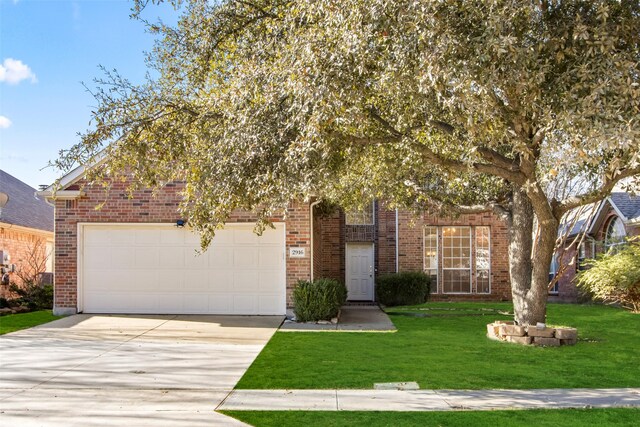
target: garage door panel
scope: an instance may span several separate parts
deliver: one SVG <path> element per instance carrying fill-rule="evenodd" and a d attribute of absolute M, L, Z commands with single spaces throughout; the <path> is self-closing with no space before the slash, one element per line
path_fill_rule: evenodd
<path fill-rule="evenodd" d="M 251 232 L 251 233 L 247 232 L 247 227 L 241 227 L 243 228 L 233 229 L 233 242 L 238 245 L 246 245 L 253 246 L 258 243 L 258 237 L 255 233 Z"/>
<path fill-rule="evenodd" d="M 149 228 L 134 228 L 135 242 L 136 246 L 156 246 L 160 245 L 161 241 L 161 233 L 159 233 L 157 229 Z M 170 233 L 173 229 L 163 230 L 163 233 Z"/>
<path fill-rule="evenodd" d="M 86 236 L 84 240 L 85 247 L 101 246 L 106 244 L 109 245 L 114 245 L 112 242 L 113 236 L 111 236 L 108 229 L 97 228 L 92 231 L 92 233 Z"/>
<path fill-rule="evenodd" d="M 106 271 L 93 271 L 85 276 L 85 280 L 92 282 L 92 288 L 96 291 L 107 291 L 112 288 L 112 285 L 117 282 L 118 279 L 123 279 L 124 275 L 117 272 L 110 274 Z"/>
<path fill-rule="evenodd" d="M 208 313 L 209 301 L 208 295 L 194 294 L 185 294 L 184 297 L 184 301 L 185 307 L 188 307 L 191 313 Z"/>
<path fill-rule="evenodd" d="M 280 271 L 275 270 L 273 271 L 263 271 L 259 274 L 258 279 L 258 283 L 260 292 L 269 293 L 280 293 L 282 288 L 276 284 L 280 283 L 284 280 Z"/>
<path fill-rule="evenodd" d="M 122 270 L 126 275 L 123 280 L 119 281 L 116 288 L 133 292 L 143 292 L 153 294 L 158 287 L 161 278 L 158 270 L 151 268 L 138 268 L 130 271 Z"/>
<path fill-rule="evenodd" d="M 208 251 L 201 255 L 196 253 L 200 243 L 199 237 L 186 229 L 179 229 L 168 225 L 85 225 L 83 229 L 81 269 L 83 311 L 96 313 L 225 314 L 285 314 L 284 226 L 279 224 L 277 230 L 266 230 L 262 238 L 253 234 L 251 225 L 229 225 L 227 229 L 218 231 Z"/>
<path fill-rule="evenodd" d="M 250 268 L 258 266 L 258 248 L 252 247 L 235 247 L 233 253 L 233 266 L 237 268 Z"/>
<path fill-rule="evenodd" d="M 159 258 L 160 262 L 158 268 L 170 270 L 183 269 L 185 266 L 185 252 L 188 252 L 188 250 L 182 247 L 163 246 L 160 250 Z"/>
<path fill-rule="evenodd" d="M 176 227 L 173 229 L 164 231 L 164 232 L 159 234 L 159 243 L 163 246 L 185 246 L 185 240 L 186 234 L 182 230 Z"/>
<path fill-rule="evenodd" d="M 160 249 L 156 247 L 135 247 L 135 269 L 160 268 L 163 264 L 158 261 L 160 261 Z"/>
<path fill-rule="evenodd" d="M 204 256 L 208 257 L 210 267 L 217 268 L 223 267 L 224 268 L 233 267 L 233 260 L 234 252 L 232 247 L 217 247 L 215 248 L 210 248 Z"/>
<path fill-rule="evenodd" d="M 234 274 L 233 288 L 235 292 L 242 293 L 250 293 L 255 292 L 256 288 L 259 284 L 259 279 L 260 273 L 257 271 L 246 270 L 244 271 L 235 271 Z"/>
<path fill-rule="evenodd" d="M 215 236 L 210 245 L 210 248 L 214 248 L 220 246 L 225 246 L 233 243 L 234 236 L 233 231 L 229 230 L 222 229 L 215 231 Z M 196 243 L 199 248 L 200 246 L 200 240 L 198 236 Z M 193 234 L 196 236 L 198 234 Z"/>
<path fill-rule="evenodd" d="M 253 295 L 234 295 L 233 306 L 234 311 L 238 311 L 250 314 L 257 314 L 258 312 L 257 297 Z"/>
<path fill-rule="evenodd" d="M 204 255 L 198 254 L 188 249 L 183 250 L 184 267 L 187 269 L 191 268 L 192 269 L 205 269 L 209 268 L 208 257 Z"/>
<path fill-rule="evenodd" d="M 233 314 L 233 296 L 229 294 L 219 294 L 214 297 L 209 299 L 209 313 L 228 314 Z"/>
<path fill-rule="evenodd" d="M 186 270 L 184 276 L 185 288 L 193 291 L 200 292 L 205 292 L 209 290 L 208 270 Z"/>
<path fill-rule="evenodd" d="M 208 273 L 208 289 L 213 292 L 232 292 L 233 289 L 234 273 L 232 270 L 210 270 Z"/>
<path fill-rule="evenodd" d="M 108 251 L 111 255 L 109 265 L 116 269 L 129 269 L 135 267 L 135 252 L 133 248 L 129 247 L 117 247 L 112 250 Z M 100 253 L 95 252 L 100 258 Z"/>
<path fill-rule="evenodd" d="M 273 311 L 273 307 L 277 306 L 278 301 L 280 301 L 285 296 L 282 294 L 278 295 L 263 295 L 259 297 L 259 304 L 257 309 L 259 313 L 272 314 L 280 314 Z"/>
<path fill-rule="evenodd" d="M 269 228 L 267 228 L 262 235 L 257 237 L 257 243 L 260 245 L 267 245 L 280 246 L 281 242 L 281 237 L 277 231 Z"/>
<path fill-rule="evenodd" d="M 264 268 L 268 268 L 274 266 L 278 266 L 282 264 L 283 258 L 283 252 L 279 247 L 275 246 L 271 246 L 267 247 L 261 247 L 257 250 L 259 251 L 258 255 L 259 259 L 258 266 Z"/>

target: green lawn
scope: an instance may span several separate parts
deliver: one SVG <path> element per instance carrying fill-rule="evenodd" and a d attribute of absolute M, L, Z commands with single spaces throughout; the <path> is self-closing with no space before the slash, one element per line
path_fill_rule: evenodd
<path fill-rule="evenodd" d="M 28 328 L 53 321 L 60 318 L 62 316 L 54 316 L 50 310 L 39 311 L 8 315 L 0 317 L 0 335 Z"/>
<path fill-rule="evenodd" d="M 581 410 L 569 409 L 562 410 L 485 411 L 425 412 L 344 412 L 294 411 L 273 412 L 257 411 L 221 411 L 224 413 L 256 427 L 283 427 L 292 426 L 321 427 L 356 426 L 378 427 L 413 426 L 419 427 L 440 426 L 480 427 L 485 426 L 492 427 L 496 426 L 549 427 L 575 427 L 588 425 L 593 426 L 637 426 L 640 418 L 640 409 L 595 409 Z"/>
<path fill-rule="evenodd" d="M 548 323 L 557 325 L 574 326 L 579 329 L 579 343 L 574 347 L 544 348 L 518 345 L 492 341 L 486 338 L 486 324 L 497 319 L 509 319 L 508 315 L 498 314 L 512 309 L 509 303 L 429 303 L 422 306 L 391 309 L 390 317 L 398 329 L 397 333 L 303 333 L 277 332 L 238 384 L 237 389 L 303 389 L 350 388 L 371 389 L 376 382 L 417 381 L 422 389 L 560 388 L 597 387 L 640 387 L 640 315 L 607 306 L 549 304 Z"/>

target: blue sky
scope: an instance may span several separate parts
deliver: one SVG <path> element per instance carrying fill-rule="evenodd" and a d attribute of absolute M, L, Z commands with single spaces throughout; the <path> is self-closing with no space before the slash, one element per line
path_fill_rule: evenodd
<path fill-rule="evenodd" d="M 152 49 L 153 37 L 146 33 L 143 24 L 129 18 L 132 3 L 128 0 L 0 0 L 0 168 L 35 188 L 41 184 L 50 184 L 61 174 L 53 168 L 45 168 L 48 162 L 58 156 L 59 150 L 68 148 L 78 140 L 77 133 L 87 130 L 94 100 L 82 84 L 94 88 L 93 78 L 101 76 L 99 65 L 118 71 L 133 82 L 141 82 L 145 76 L 144 52 Z M 147 8 L 145 18 L 155 21 L 158 16 L 169 23 L 176 14 L 168 6 Z"/>

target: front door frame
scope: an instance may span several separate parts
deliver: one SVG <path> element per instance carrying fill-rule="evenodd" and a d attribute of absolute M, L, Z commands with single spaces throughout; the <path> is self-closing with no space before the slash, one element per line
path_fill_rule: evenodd
<path fill-rule="evenodd" d="M 375 243 L 371 242 L 348 242 L 345 246 L 345 279 L 348 291 L 349 290 L 350 276 L 350 247 L 361 246 L 359 247 L 365 246 L 370 247 L 371 260 L 370 273 L 370 298 L 360 299 L 355 299 L 348 296 L 348 300 L 353 301 L 375 301 Z"/>

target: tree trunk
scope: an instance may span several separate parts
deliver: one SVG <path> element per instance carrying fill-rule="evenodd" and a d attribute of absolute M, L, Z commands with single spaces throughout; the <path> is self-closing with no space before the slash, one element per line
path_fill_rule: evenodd
<path fill-rule="evenodd" d="M 514 308 L 514 319 L 518 325 L 534 325 L 538 322 L 545 322 L 549 278 L 548 276 L 557 233 L 557 221 L 538 222 L 538 229 L 534 240 L 533 230 L 535 217 L 533 207 L 530 200 L 522 189 L 514 187 L 512 213 L 509 226 L 509 267 Z"/>

